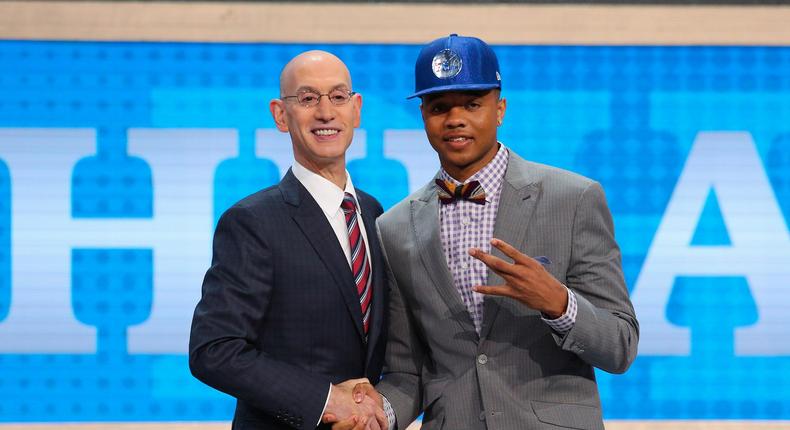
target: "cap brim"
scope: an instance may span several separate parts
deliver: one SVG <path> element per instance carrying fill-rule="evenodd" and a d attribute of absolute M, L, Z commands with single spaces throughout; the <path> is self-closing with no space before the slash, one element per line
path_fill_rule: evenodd
<path fill-rule="evenodd" d="M 483 90 L 501 88 L 501 83 L 489 83 L 485 84 L 457 84 L 433 87 L 417 92 L 407 97 L 409 99 L 435 93 L 453 91 L 468 91 Z"/>

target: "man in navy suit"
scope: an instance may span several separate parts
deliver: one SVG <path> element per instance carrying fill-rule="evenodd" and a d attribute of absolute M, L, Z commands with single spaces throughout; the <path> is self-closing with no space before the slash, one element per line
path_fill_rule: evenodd
<path fill-rule="evenodd" d="M 353 92 L 349 72 L 341 60 L 326 51 L 309 51 L 296 56 L 284 68 L 280 76 L 280 98 L 270 101 L 270 109 L 278 130 L 290 134 L 295 162 L 279 184 L 253 194 L 234 205 L 219 220 L 214 237 L 213 260 L 203 282 L 202 297 L 194 312 L 189 349 L 190 369 L 199 380 L 238 399 L 233 424 L 233 429 L 280 429 L 321 427 L 322 416 L 326 421 L 358 416 L 358 426 L 376 429 L 386 420 L 371 400 L 358 405 L 351 399 L 351 388 L 361 380 L 377 381 L 381 372 L 385 343 L 386 291 L 384 266 L 375 230 L 375 220 L 383 209 L 373 197 L 355 188 L 345 168 L 345 153 L 360 122 L 361 96 Z"/>

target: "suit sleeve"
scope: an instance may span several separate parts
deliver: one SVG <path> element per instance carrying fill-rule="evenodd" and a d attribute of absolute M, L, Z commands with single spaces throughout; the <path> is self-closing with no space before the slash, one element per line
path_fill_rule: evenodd
<path fill-rule="evenodd" d="M 269 356 L 266 351 L 259 349 L 259 330 L 265 319 L 274 286 L 274 270 L 272 262 L 272 251 L 256 218 L 246 207 L 233 207 L 220 218 L 215 232 L 212 264 L 205 276 L 202 289 L 202 297 L 196 308 L 192 324 L 189 349 L 189 363 L 193 375 L 208 385 L 244 401 L 283 423 L 298 428 L 305 426 L 311 428 L 320 418 L 327 396 L 330 380 Z"/>
<path fill-rule="evenodd" d="M 389 282 L 389 321 L 388 338 L 382 379 L 376 386 L 377 390 L 389 401 L 396 415 L 398 430 L 404 430 L 417 416 L 421 410 L 421 375 L 425 354 L 423 344 L 421 340 L 414 330 L 414 324 L 406 307 L 400 290 L 391 269 L 385 246 L 386 241 L 377 222 L 377 230 L 387 269 Z"/>
<path fill-rule="evenodd" d="M 575 292 L 578 306 L 576 321 L 572 329 L 563 335 L 553 334 L 561 347 L 576 354 L 587 363 L 611 373 L 624 373 L 636 357 L 638 338 L 638 324 L 633 307 L 629 298 L 622 271 L 620 250 L 614 238 L 614 228 L 603 190 L 598 183 L 593 183 L 580 194 L 573 224 L 571 257 L 567 277 L 567 286 Z"/>

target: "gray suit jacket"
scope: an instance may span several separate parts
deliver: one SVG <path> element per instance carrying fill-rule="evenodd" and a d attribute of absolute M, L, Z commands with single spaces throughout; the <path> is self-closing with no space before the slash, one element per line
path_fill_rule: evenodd
<path fill-rule="evenodd" d="M 485 297 L 483 323 L 479 337 L 471 318 L 454 285 L 443 254 L 439 232 L 439 205 L 433 181 L 380 217 L 377 226 L 390 273 L 390 326 L 383 379 L 376 388 L 392 403 L 401 430 L 424 410 L 423 429 L 554 429 L 558 428 L 603 429 L 602 413 L 593 367 L 614 373 L 624 373 L 637 354 L 638 326 L 622 275 L 620 251 L 613 237 L 613 222 L 600 184 L 569 172 L 523 160 L 511 151 L 493 236 L 505 240 L 529 256 L 548 256 L 550 273 L 576 293 L 579 308 L 575 325 L 564 337 L 555 333 L 542 321 L 539 313 L 510 298 Z M 488 285 L 505 283 L 489 270 Z M 497 249 L 493 254 L 506 258 Z"/>

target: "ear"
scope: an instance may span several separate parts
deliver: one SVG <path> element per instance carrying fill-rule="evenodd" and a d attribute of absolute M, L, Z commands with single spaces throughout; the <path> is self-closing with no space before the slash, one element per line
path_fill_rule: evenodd
<path fill-rule="evenodd" d="M 288 132 L 289 130 L 287 123 L 287 113 L 285 109 L 284 102 L 279 99 L 272 99 L 269 104 L 270 111 L 273 119 L 278 130 L 282 132 Z"/>
<path fill-rule="evenodd" d="M 501 98 L 498 102 L 497 107 L 497 125 L 501 125 L 503 122 L 505 115 L 506 107 L 507 103 L 505 98 Z"/>
<path fill-rule="evenodd" d="M 354 111 L 354 118 L 353 122 L 354 128 L 360 127 L 361 123 L 361 118 L 362 98 L 361 94 L 357 93 L 352 98 L 352 103 L 353 103 L 352 107 Z"/>

